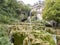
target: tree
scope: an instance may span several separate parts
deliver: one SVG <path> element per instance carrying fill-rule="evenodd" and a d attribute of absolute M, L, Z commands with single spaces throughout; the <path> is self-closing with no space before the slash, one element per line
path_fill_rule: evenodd
<path fill-rule="evenodd" d="M 7 27 L 9 26 L 4 25 L 6 26 L 0 25 L 0 45 L 11 45 L 11 44 L 8 34 L 8 32 L 7 29 L 8 31 Z"/>
<path fill-rule="evenodd" d="M 46 0 L 45 3 L 45 7 L 43 11 L 43 18 L 46 20 L 50 21 L 51 20 L 55 20 L 56 22 L 60 22 L 60 3 L 59 5 L 60 1 L 60 0 Z"/>
<path fill-rule="evenodd" d="M 21 13 L 22 15 L 23 13 L 23 18 L 27 18 L 28 16 L 29 10 L 30 12 L 30 7 L 20 2 L 18 4 L 17 0 L 0 0 L 0 23 L 10 24 L 14 23 L 18 23 L 17 22 L 22 20 L 21 16 L 22 17 Z"/>

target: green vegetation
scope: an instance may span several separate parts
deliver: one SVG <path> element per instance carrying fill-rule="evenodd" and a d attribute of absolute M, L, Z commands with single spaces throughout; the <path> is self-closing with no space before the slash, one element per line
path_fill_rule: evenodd
<path fill-rule="evenodd" d="M 8 34 L 7 27 L 5 26 L 0 25 L 0 45 L 11 45 L 11 44 Z"/>
<path fill-rule="evenodd" d="M 50 20 L 56 20 L 54 21 L 60 22 L 60 3 L 59 5 L 60 1 L 60 0 L 46 0 L 45 3 L 46 1 L 45 6 L 43 13 L 43 17 L 44 19 L 49 21 Z"/>
<path fill-rule="evenodd" d="M 51 36 L 55 34 L 51 33 L 53 31 L 48 32 L 50 31 L 46 31 L 42 28 L 45 28 L 40 26 L 42 25 L 38 26 L 40 25 L 34 25 L 36 24 L 33 25 L 32 23 L 31 27 L 32 25 L 32 30 L 29 30 L 28 25 L 29 27 L 29 24 L 24 24 L 24 27 L 23 25 L 14 25 L 9 28 L 12 30 L 14 38 L 14 45 L 23 45 L 23 44 L 27 45 L 29 42 L 31 45 L 35 45 L 40 44 L 38 45 L 42 44 L 41 45 L 47 44 L 45 45 L 56 45 L 52 37 L 54 36 Z M 38 29 L 34 29 L 33 27 L 37 28 L 34 26 L 41 27 L 38 31 Z M 27 30 L 25 29 L 28 28 Z M 23 26 L 23 28 L 21 27 Z M 30 39 L 30 43 L 29 41 Z M 50 28 L 50 30 L 51 30 L 51 29 Z"/>
<path fill-rule="evenodd" d="M 30 7 L 29 6 L 19 2 L 16 1 L 18 0 L 9 0 L 11 1 L 7 0 L 0 0 L 0 23 L 9 24 L 16 23 L 14 22 L 18 23 L 16 22 L 23 20 L 21 19 L 26 19 L 30 10 Z"/>
<path fill-rule="evenodd" d="M 35 19 L 37 17 L 35 17 L 37 12 L 35 11 L 34 10 L 31 14 L 32 16 L 31 17 L 31 21 L 32 19 L 31 23 L 24 23 L 26 22 L 27 22 L 27 19 L 30 14 L 31 9 L 32 8 L 28 6 L 30 5 L 27 5 L 20 1 L 21 2 L 17 2 L 17 0 L 0 0 L 0 45 L 11 45 L 10 36 L 11 35 L 13 35 L 14 39 L 14 45 L 29 45 L 27 44 L 34 45 L 56 45 L 55 41 L 53 39 L 53 35 L 58 35 L 58 33 L 59 31 L 58 32 L 55 30 L 59 30 L 60 30 L 60 29 L 55 29 L 52 27 L 53 28 L 47 27 L 44 25 L 46 22 L 45 20 L 51 21 L 49 20 L 54 20 L 59 23 L 60 23 L 60 1 L 58 0 L 46 0 L 45 5 L 45 7 L 43 11 L 43 16 L 44 20 L 40 21 Z M 59 42 L 60 38 L 60 36 L 56 36 L 57 38 L 57 42 Z M 23 23 L 19 23 L 22 22 L 23 22 Z M 23 21 L 24 19 L 25 21 Z"/>
<path fill-rule="evenodd" d="M 15 30 L 13 34 L 14 36 L 14 42 L 15 40 L 14 45 L 24 45 L 22 44 L 27 45 L 29 43 L 32 45 L 38 45 L 36 44 L 43 45 L 43 44 L 50 45 L 56 45 L 52 37 L 52 35 L 47 35 L 47 32 L 41 31 L 36 30 L 38 31 L 36 31 L 34 30 L 31 32 L 22 31 L 24 32 L 16 31 Z"/>
<path fill-rule="evenodd" d="M 8 43 L 10 44 L 10 42 L 9 42 L 9 37 L 8 37 L 9 35 L 8 35 L 10 33 L 8 32 L 10 30 L 12 33 L 14 38 L 14 45 L 22 45 L 24 44 L 27 45 L 29 43 L 29 40 L 30 40 L 30 43 L 31 45 L 37 45 L 38 44 L 38 45 L 44 45 L 45 43 L 46 45 L 56 45 L 53 39 L 52 35 L 54 35 L 54 31 L 52 31 L 53 29 L 51 30 L 51 29 L 47 29 L 47 31 L 44 30 L 43 28 L 45 27 L 41 27 L 41 25 L 36 25 L 36 24 L 33 24 L 31 25 L 32 26 L 32 30 L 29 30 L 29 28 L 26 30 L 26 28 L 30 26 L 29 24 L 25 24 L 24 25 L 22 24 L 22 25 L 2 25 L 0 26 L 1 32 L 0 32 L 1 34 L 3 33 L 4 34 L 4 37 L 2 36 L 4 38 L 3 40 L 0 41 L 3 42 L 4 39 L 5 39 L 5 36 L 7 39 L 6 40 L 8 40 L 8 42 L 5 41 L 6 42 L 6 45 Z M 59 36 L 57 36 L 58 41 L 60 39 Z M 39 27 L 41 28 L 38 30 Z M 37 27 L 37 29 L 35 29 Z M 35 26 L 36 26 L 36 27 Z M 34 28 L 35 27 L 35 28 Z M 55 30 L 55 29 L 54 30 Z M 1 37 L 1 36 L 0 36 Z M 4 44 L 3 44 L 4 45 Z"/>

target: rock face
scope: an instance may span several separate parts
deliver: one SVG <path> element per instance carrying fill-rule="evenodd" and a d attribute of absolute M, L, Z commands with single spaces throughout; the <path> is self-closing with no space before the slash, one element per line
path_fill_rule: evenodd
<path fill-rule="evenodd" d="M 46 21 L 46 24 L 45 25 L 49 27 L 49 26 L 52 27 L 57 27 L 57 22 L 53 20 L 49 20 L 51 21 Z"/>

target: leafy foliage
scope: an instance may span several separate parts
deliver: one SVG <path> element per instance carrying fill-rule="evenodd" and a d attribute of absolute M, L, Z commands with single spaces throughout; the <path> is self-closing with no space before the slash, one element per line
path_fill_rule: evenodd
<path fill-rule="evenodd" d="M 8 33 L 7 31 L 7 28 L 4 26 L 0 25 L 0 45 L 11 45 L 11 41 L 10 43 Z"/>
<path fill-rule="evenodd" d="M 54 20 L 58 22 L 60 22 L 60 3 L 59 5 L 60 1 L 60 0 L 46 0 L 46 1 L 45 5 L 46 3 L 43 13 L 43 18 L 46 20 Z"/>
<path fill-rule="evenodd" d="M 24 18 L 27 18 L 28 14 L 30 10 L 30 7 L 24 4 L 22 4 L 21 2 L 17 2 L 17 0 L 0 0 L 0 23 L 10 24 L 14 22 L 17 22 L 22 20 L 22 18 L 24 19 Z M 23 18 L 21 14 L 23 14 L 24 17 Z M 20 16 L 21 16 L 21 17 Z M 22 17 L 22 18 L 21 18 Z M 17 21 L 16 21 L 17 20 Z"/>

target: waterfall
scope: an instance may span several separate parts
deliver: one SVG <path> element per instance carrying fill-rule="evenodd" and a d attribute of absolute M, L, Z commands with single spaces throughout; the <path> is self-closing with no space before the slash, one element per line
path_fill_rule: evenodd
<path fill-rule="evenodd" d="M 28 45 L 31 45 L 30 40 L 28 41 Z"/>
<path fill-rule="evenodd" d="M 55 41 L 56 45 L 57 45 L 57 42 L 56 35 L 53 35 L 53 40 Z"/>
<path fill-rule="evenodd" d="M 30 24 L 31 20 L 30 15 L 28 18 L 28 21 Z"/>
<path fill-rule="evenodd" d="M 37 14 L 37 20 L 42 20 L 42 14 Z"/>
<path fill-rule="evenodd" d="M 30 24 L 31 22 L 31 15 L 32 9 L 29 14 L 28 19 L 27 19 Z"/>

